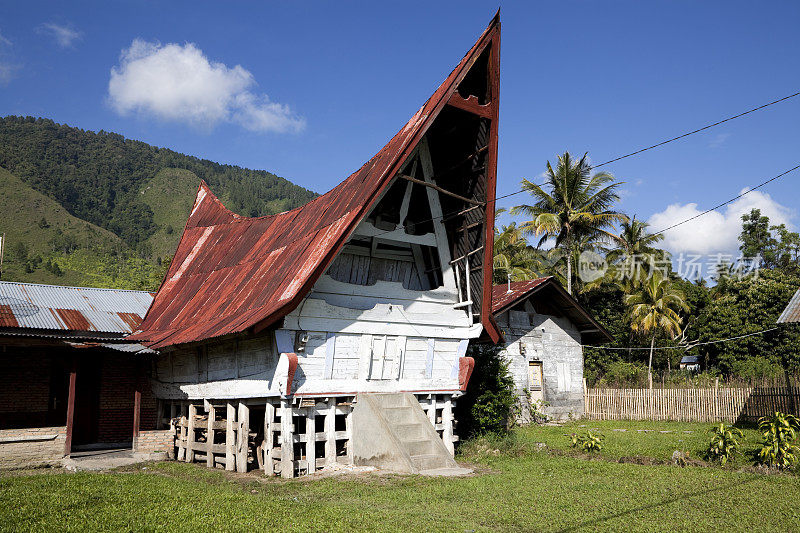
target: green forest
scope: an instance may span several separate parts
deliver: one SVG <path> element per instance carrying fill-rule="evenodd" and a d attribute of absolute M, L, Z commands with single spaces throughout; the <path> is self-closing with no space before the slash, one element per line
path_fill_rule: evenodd
<path fill-rule="evenodd" d="M 533 202 L 511 208 L 511 214 L 522 219 L 495 228 L 495 284 L 554 275 L 615 338 L 605 346 L 585 349 L 585 376 L 590 385 L 625 386 L 648 386 L 651 380 L 664 385 L 695 384 L 729 380 L 785 382 L 791 374 L 800 374 L 800 326 L 775 323 L 800 284 L 800 236 L 782 224 L 776 226 L 756 208 L 741 217 L 738 259 L 716 261 L 711 276 L 696 275 L 687 280 L 676 271 L 672 255 L 659 246 L 664 233 L 654 232 L 647 223 L 616 209 L 621 181 L 607 172 L 594 172 L 585 155 L 579 159 L 568 153 L 559 155 L 557 165 L 547 164 L 544 181 L 541 185 L 523 179 L 521 186 Z M 679 371 L 680 360 L 684 355 L 700 357 L 701 373 Z M 587 255 L 603 265 L 603 270 L 588 276 L 580 268 Z"/>
<path fill-rule="evenodd" d="M 269 172 L 219 164 L 154 146 L 105 131 L 94 132 L 59 124 L 44 118 L 9 116 L 0 119 L 0 231 L 7 234 L 2 279 L 68 285 L 85 285 L 151 290 L 157 287 L 179 239 L 200 181 L 204 179 L 228 208 L 245 216 L 261 216 L 288 210 L 310 201 L 317 195 Z"/>

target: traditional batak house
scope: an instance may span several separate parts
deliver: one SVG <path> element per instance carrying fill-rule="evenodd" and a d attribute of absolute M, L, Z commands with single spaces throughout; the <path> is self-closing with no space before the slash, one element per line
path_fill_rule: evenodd
<path fill-rule="evenodd" d="M 97 447 L 135 447 L 136 451 L 165 450 L 171 440 L 167 432 L 155 430 L 156 403 L 148 379 L 150 364 L 146 348 L 131 344 L 123 338 L 137 328 L 154 297 L 148 292 L 56 286 L 8 282 L 0 282 L 0 359 L 4 367 L 0 380 L 0 467 L 20 467 L 35 464 L 58 464 L 73 452 Z"/>
<path fill-rule="evenodd" d="M 531 421 L 531 406 L 551 418 L 564 419 L 570 416 L 581 417 L 585 411 L 583 372 L 583 344 L 597 344 L 613 340 L 610 334 L 552 277 L 548 277 L 493 286 L 493 312 L 498 325 L 504 333 L 501 355 L 507 360 L 519 400 L 519 422 L 525 423 Z"/>
<path fill-rule="evenodd" d="M 500 25 L 497 16 L 445 81 L 382 150 L 337 187 L 300 208 L 273 216 L 246 218 L 229 211 L 202 183 L 170 268 L 139 331 L 130 338 L 160 352 L 153 378 L 154 392 L 161 402 L 159 420 L 177 420 L 179 459 L 244 471 L 257 464 L 268 473 L 290 477 L 310 473 L 332 463 L 372 464 L 409 472 L 455 467 L 452 456 L 456 435 L 452 403 L 465 389 L 474 362 L 465 354 L 469 341 L 483 334 L 497 341 L 500 335 L 491 317 L 493 224 L 498 136 L 498 92 Z"/>

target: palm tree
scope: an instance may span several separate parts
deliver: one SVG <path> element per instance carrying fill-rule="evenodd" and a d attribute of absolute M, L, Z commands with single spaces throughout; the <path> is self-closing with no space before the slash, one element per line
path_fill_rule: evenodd
<path fill-rule="evenodd" d="M 642 284 L 636 292 L 625 296 L 625 303 L 629 306 L 632 330 L 637 333 L 651 334 L 651 339 L 648 370 L 648 378 L 652 384 L 652 366 L 654 346 L 656 334 L 660 331 L 674 339 L 681 334 L 682 317 L 677 313 L 690 310 L 683 292 L 673 286 L 669 278 L 663 276 L 657 268 Z"/>
<path fill-rule="evenodd" d="M 493 282 L 497 284 L 509 281 L 521 281 L 539 277 L 543 270 L 542 256 L 541 252 L 528 245 L 522 232 L 514 221 L 510 225 L 502 226 L 499 230 L 495 226 L 494 251 L 494 271 Z"/>
<path fill-rule="evenodd" d="M 647 231 L 649 223 L 636 219 L 636 215 L 631 219 L 620 224 L 620 233 L 616 248 L 606 249 L 606 257 L 610 267 L 607 274 L 617 280 L 619 285 L 625 292 L 630 293 L 640 284 L 641 280 L 646 278 L 659 257 L 665 253 L 652 245 L 664 239 L 663 234 L 652 234 Z"/>
<path fill-rule="evenodd" d="M 531 205 L 522 205 L 512 208 L 511 214 L 522 214 L 532 218 L 521 226 L 523 232 L 541 236 L 539 246 L 549 239 L 554 239 L 556 247 L 565 248 L 567 262 L 567 291 L 572 294 L 572 273 L 573 255 L 581 239 L 614 242 L 619 238 L 608 230 L 617 222 L 628 221 L 627 216 L 611 209 L 614 203 L 620 199 L 617 192 L 618 185 L 611 174 L 603 172 L 592 175 L 586 153 L 578 162 L 566 151 L 559 159 L 557 166 L 554 170 L 548 160 L 544 185 L 550 192 L 524 178 L 521 183 L 522 189 L 530 193 L 536 202 Z"/>

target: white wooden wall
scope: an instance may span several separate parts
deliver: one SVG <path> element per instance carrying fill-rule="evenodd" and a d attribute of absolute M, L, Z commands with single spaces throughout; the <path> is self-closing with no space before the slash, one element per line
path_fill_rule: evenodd
<path fill-rule="evenodd" d="M 506 345 L 501 353 L 509 363 L 509 369 L 514 379 L 515 386 L 522 402 L 525 398 L 524 392 L 529 389 L 529 361 L 542 361 L 544 401 L 549 404 L 543 411 L 555 418 L 567 418 L 570 413 L 574 416 L 580 416 L 584 413 L 583 396 L 583 356 L 580 333 L 568 319 L 534 313 L 529 310 L 512 310 L 504 313 L 496 318 L 499 326 L 505 333 Z"/>

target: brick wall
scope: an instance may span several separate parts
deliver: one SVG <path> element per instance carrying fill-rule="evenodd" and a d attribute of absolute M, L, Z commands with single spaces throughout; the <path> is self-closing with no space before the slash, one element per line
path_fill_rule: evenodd
<path fill-rule="evenodd" d="M 0 374 L 0 427 L 5 428 L 16 427 L 45 426 L 48 422 L 48 404 L 50 393 L 50 385 L 52 358 L 43 353 L 43 350 L 15 350 L 9 347 L 7 352 L 0 357 L 4 369 Z"/>
<path fill-rule="evenodd" d="M 172 457 L 174 452 L 174 430 L 168 429 L 163 430 L 147 430 L 141 431 L 138 437 L 134 439 L 133 450 L 138 453 L 167 453 L 169 457 Z"/>
<path fill-rule="evenodd" d="M 49 427 L 0 430 L 0 468 L 18 468 L 46 464 L 58 465 L 63 457 L 66 434 L 65 426 Z"/>
<path fill-rule="evenodd" d="M 138 360 L 136 356 L 110 354 L 104 356 L 102 360 L 101 381 L 98 418 L 98 442 L 128 442 L 132 439 L 134 398 L 136 387 L 140 387 L 142 393 L 140 430 L 150 430 L 156 428 L 157 404 L 146 375 L 147 361 Z"/>

